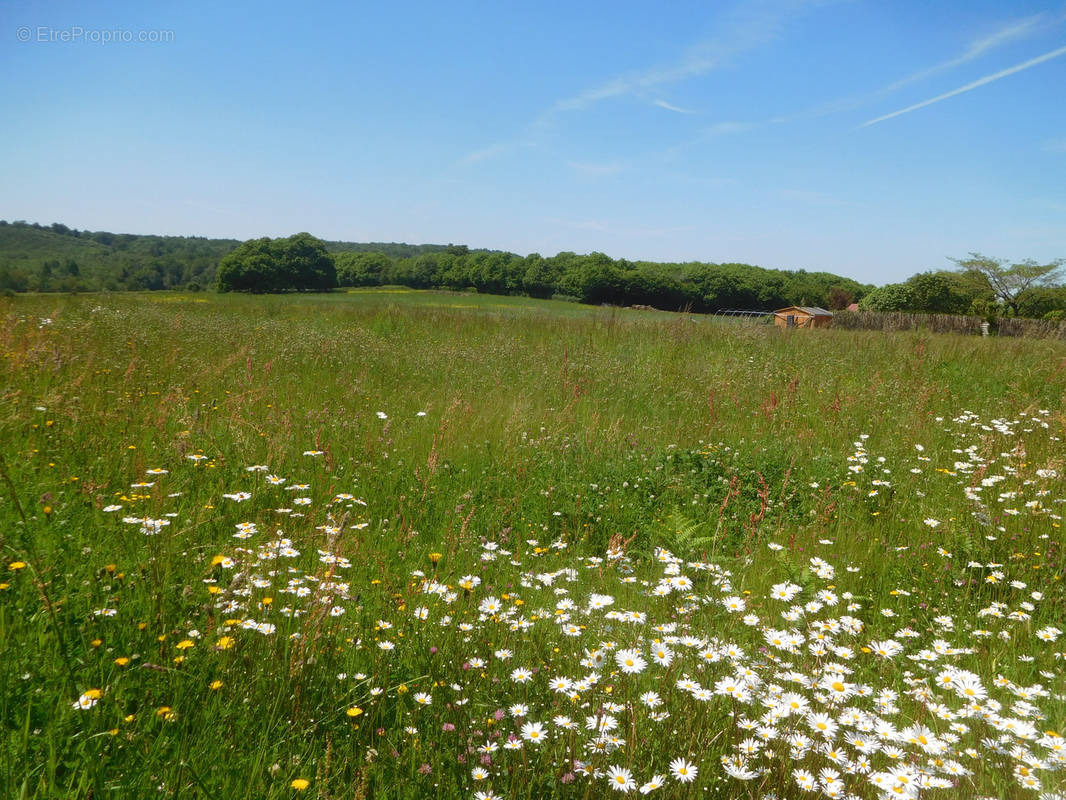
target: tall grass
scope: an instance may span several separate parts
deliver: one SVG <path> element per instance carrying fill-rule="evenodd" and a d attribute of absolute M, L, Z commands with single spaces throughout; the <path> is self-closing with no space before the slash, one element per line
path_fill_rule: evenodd
<path fill-rule="evenodd" d="M 843 664 L 849 686 L 870 687 L 845 705 L 868 704 L 883 690 L 898 693 L 897 728 L 924 724 L 950 752 L 931 753 L 901 740 L 899 765 L 934 773 L 930 760 L 959 762 L 965 770 L 941 796 L 1032 796 L 1018 768 L 1037 774 L 1047 792 L 1062 784 L 1048 730 L 1063 732 L 1061 625 L 1064 352 L 1059 342 L 838 330 L 794 331 L 720 324 L 708 318 L 446 293 L 365 291 L 325 297 L 143 296 L 18 297 L 0 305 L 3 574 L 0 578 L 0 785 L 23 797 L 180 796 L 204 797 L 373 796 L 602 796 L 623 767 L 644 783 L 682 756 L 698 767 L 693 784 L 668 778 L 661 794 L 753 797 L 806 795 L 794 770 L 834 768 L 817 747 L 798 755 L 767 741 L 746 756 L 738 751 L 790 672 L 811 676 L 807 702 L 841 712 L 822 685 Z M 970 712 L 937 677 L 947 665 L 972 672 L 1003 705 Z M 758 676 L 741 699 L 719 693 L 706 700 L 676 685 L 685 675 L 707 689 L 744 668 Z M 839 768 L 850 795 L 880 797 L 871 775 Z M 616 718 L 624 746 L 585 730 L 587 716 Z M 764 636 L 775 629 L 802 633 L 799 652 L 779 651 Z M 1032 722 L 1038 738 L 988 729 L 993 718 Z M 615 653 L 639 650 L 646 669 L 628 673 Z M 906 653 L 886 659 L 870 646 L 896 637 Z M 544 723 L 547 744 L 521 739 L 523 724 Z M 864 618 L 862 633 L 840 633 L 839 615 Z M 684 635 L 720 649 L 706 664 Z M 753 622 L 724 608 L 729 597 L 743 598 Z M 824 654 L 816 646 L 818 618 L 833 641 Z M 663 643 L 675 654 L 670 666 L 650 662 Z M 780 719 L 778 742 L 807 723 Z M 664 705 L 649 710 L 639 696 L 655 689 Z M 798 591 L 787 603 L 771 597 L 785 583 Z M 639 625 L 611 613 L 622 609 L 645 616 Z M 580 730 L 553 725 L 554 716 L 571 716 Z M 553 676 L 582 687 L 552 692 Z M 594 609 L 591 595 L 611 595 L 612 605 Z M 799 602 L 820 608 L 779 616 Z M 525 745 L 508 751 L 509 733 Z"/>
<path fill-rule="evenodd" d="M 1056 339 L 1061 340 L 1066 339 L 1066 323 L 1060 321 L 1007 317 L 996 318 L 991 323 L 981 317 L 949 314 L 859 311 L 852 312 L 840 311 L 835 314 L 833 321 L 834 327 L 847 330 L 873 330 L 889 332 L 908 331 L 922 331 L 928 333 L 952 333 L 964 335 L 985 335 L 989 332 L 999 336 Z"/>

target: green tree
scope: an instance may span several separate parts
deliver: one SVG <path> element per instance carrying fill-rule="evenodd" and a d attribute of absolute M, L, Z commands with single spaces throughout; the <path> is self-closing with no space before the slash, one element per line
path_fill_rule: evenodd
<path fill-rule="evenodd" d="M 299 233 L 285 239 L 262 238 L 245 242 L 220 261 L 217 273 L 217 286 L 219 291 L 242 291 L 256 293 L 274 293 L 292 291 L 327 291 L 337 286 L 337 276 L 333 257 L 326 251 L 324 243 L 307 233 Z"/>
<path fill-rule="evenodd" d="M 278 258 L 274 251 L 273 243 L 270 238 L 265 237 L 245 242 L 221 260 L 217 270 L 217 287 L 220 292 L 233 291 L 264 293 L 283 291 L 282 282 L 277 275 L 279 269 Z"/>
<path fill-rule="evenodd" d="M 616 263 L 606 254 L 594 252 L 584 256 L 576 257 L 560 278 L 559 289 L 563 293 L 580 298 L 582 302 L 590 304 L 617 303 L 625 303 L 624 283 L 621 271 Z"/>
<path fill-rule="evenodd" d="M 968 259 L 951 259 L 956 263 L 963 278 L 975 286 L 987 288 L 1004 307 L 1013 315 L 1019 315 L 1019 295 L 1029 289 L 1051 285 L 1056 280 L 1060 269 L 1066 261 L 1060 259 L 1040 265 L 1032 259 L 1008 265 L 1006 261 L 992 258 L 976 253 L 970 253 Z"/>
<path fill-rule="evenodd" d="M 370 286 L 381 285 L 386 274 L 392 266 L 392 260 L 382 252 L 353 252 L 341 253 L 335 256 L 335 260 L 338 282 L 340 286 Z"/>
<path fill-rule="evenodd" d="M 328 253 L 323 242 L 305 231 L 277 241 L 283 271 L 292 282 L 288 288 L 300 291 L 328 291 L 338 286 L 335 266 L 332 255 Z"/>
<path fill-rule="evenodd" d="M 909 287 L 905 284 L 888 284 L 871 292 L 862 299 L 859 304 L 861 310 L 868 311 L 890 312 L 899 311 L 910 311 L 913 307 L 913 296 Z"/>
<path fill-rule="evenodd" d="M 1027 290 L 1019 294 L 1018 300 L 1019 308 L 1019 316 L 1037 319 L 1046 318 L 1051 314 L 1066 312 L 1066 287 L 1044 287 Z"/>
<path fill-rule="evenodd" d="M 550 261 L 545 259 L 538 253 L 534 253 L 527 256 L 523 263 L 524 270 L 521 283 L 524 291 L 531 297 L 548 298 L 555 293 L 561 270 Z"/>
<path fill-rule="evenodd" d="M 909 290 L 911 298 L 910 310 L 929 313 L 958 314 L 966 313 L 972 304 L 973 300 L 986 293 L 979 291 L 974 292 L 975 287 L 966 285 L 957 274 L 938 272 L 925 272 L 913 276 L 906 281 L 905 285 Z"/>

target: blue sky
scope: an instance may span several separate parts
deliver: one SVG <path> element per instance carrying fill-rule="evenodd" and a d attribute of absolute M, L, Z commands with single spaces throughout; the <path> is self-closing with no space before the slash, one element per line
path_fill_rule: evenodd
<path fill-rule="evenodd" d="M 286 7 L 265 3 L 0 3 L 0 115 L 0 217 L 124 232 L 247 238 L 306 230 L 327 239 L 452 243 L 548 255 L 564 250 L 661 261 L 740 261 L 769 267 L 831 271 L 875 284 L 897 281 L 975 251 L 1010 260 L 1066 258 L 1066 3 L 858 0 L 631 3 L 308 3 Z"/>

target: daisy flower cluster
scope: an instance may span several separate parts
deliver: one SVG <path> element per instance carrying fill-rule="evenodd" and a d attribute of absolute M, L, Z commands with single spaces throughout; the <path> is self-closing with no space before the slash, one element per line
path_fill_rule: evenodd
<path fill-rule="evenodd" d="M 869 581 L 866 567 L 841 556 L 837 539 L 795 535 L 736 558 L 694 558 L 660 547 L 642 556 L 617 543 L 601 555 L 583 554 L 564 534 L 543 541 L 501 534 L 428 554 L 422 567 L 399 575 L 373 559 L 389 527 L 373 521 L 368 504 L 353 491 L 326 494 L 259 464 L 247 467 L 246 483 L 212 502 L 230 542 L 207 556 L 196 599 L 207 611 L 181 632 L 169 669 L 187 670 L 199 659 L 286 652 L 289 662 L 316 674 L 336 663 L 331 723 L 350 736 L 367 763 L 386 771 L 410 756 L 420 775 L 450 774 L 476 798 L 545 791 L 580 794 L 681 792 L 717 786 L 737 797 L 885 798 L 1030 796 L 1056 799 L 1064 774 L 1062 631 L 1046 588 L 1030 586 L 1013 564 L 986 558 L 956 558 L 946 540 L 921 552 L 949 576 L 937 591 Z M 1028 492 L 1041 502 L 1025 510 L 1055 522 L 1051 492 L 1058 466 L 1024 464 L 1016 448 L 989 454 L 986 445 L 960 447 L 958 462 L 934 475 L 965 476 L 985 514 L 985 489 Z M 111 505 L 104 510 L 126 534 L 159 542 L 184 524 L 177 514 L 119 516 Z M 890 466 L 870 455 L 863 436 L 849 460 L 848 473 L 891 487 Z M 969 414 L 952 423 L 1002 438 L 1044 429 L 1039 415 L 991 424 L 988 432 Z M 117 686 L 86 689 L 68 701 L 77 712 L 97 713 Z M 121 599 L 93 612 L 90 625 L 115 625 L 123 619 Z M 209 691 L 230 687 L 237 703 L 240 681 L 221 674 Z M 895 548 L 870 542 L 871 557 L 900 557 Z M 1009 536 L 1017 523 L 1005 515 L 996 534 Z M 927 524 L 934 542 L 952 525 Z M 173 475 L 156 468 L 149 476 L 162 484 Z M 977 538 L 968 556 L 996 542 Z"/>

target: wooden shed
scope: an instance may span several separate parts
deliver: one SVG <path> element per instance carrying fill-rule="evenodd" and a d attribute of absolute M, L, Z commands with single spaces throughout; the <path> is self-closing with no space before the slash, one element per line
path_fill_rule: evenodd
<path fill-rule="evenodd" d="M 833 316 L 831 312 L 819 307 L 804 307 L 793 306 L 774 311 L 774 322 L 777 326 L 789 328 L 795 327 L 800 328 L 806 328 L 825 327 L 831 324 Z"/>

